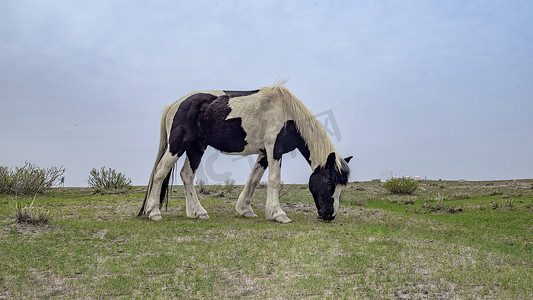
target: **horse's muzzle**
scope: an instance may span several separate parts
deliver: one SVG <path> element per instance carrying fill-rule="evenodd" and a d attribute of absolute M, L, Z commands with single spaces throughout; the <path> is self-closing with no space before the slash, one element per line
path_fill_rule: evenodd
<path fill-rule="evenodd" d="M 318 218 L 325 221 L 331 221 L 335 219 L 335 215 L 332 213 L 326 212 L 328 213 L 320 214 L 319 213 Z"/>

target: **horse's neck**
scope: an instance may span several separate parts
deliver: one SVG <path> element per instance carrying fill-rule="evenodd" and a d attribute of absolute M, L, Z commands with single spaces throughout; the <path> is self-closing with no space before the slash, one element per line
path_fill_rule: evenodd
<path fill-rule="evenodd" d="M 299 151 L 307 162 L 312 169 L 312 163 L 310 159 L 310 152 L 306 144 L 304 142 L 304 144 L 299 146 L 298 149 Z"/>
<path fill-rule="evenodd" d="M 326 152 L 320 153 L 318 149 L 328 149 L 328 147 L 331 147 L 331 141 L 322 139 L 315 142 L 314 147 L 307 146 L 310 145 L 304 141 L 298 146 L 298 149 L 302 155 L 308 163 L 312 170 L 313 171 L 319 167 L 325 165 L 327 158 L 330 153 L 335 151 L 334 148 Z M 319 143 L 325 143 L 323 144 L 317 144 Z M 314 159 L 315 161 L 311 160 Z"/>

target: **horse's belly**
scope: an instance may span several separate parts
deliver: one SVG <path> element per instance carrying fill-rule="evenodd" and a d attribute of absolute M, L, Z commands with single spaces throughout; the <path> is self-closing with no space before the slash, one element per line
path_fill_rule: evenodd
<path fill-rule="evenodd" d="M 264 144 L 255 142 L 249 143 L 245 139 L 244 146 L 240 143 L 234 144 L 223 142 L 225 143 L 218 143 L 214 144 L 210 143 L 210 146 L 226 154 L 235 155 L 243 155 L 243 156 L 256 154 L 260 153 L 261 149 L 264 149 Z M 229 137 L 226 141 L 232 140 Z"/>

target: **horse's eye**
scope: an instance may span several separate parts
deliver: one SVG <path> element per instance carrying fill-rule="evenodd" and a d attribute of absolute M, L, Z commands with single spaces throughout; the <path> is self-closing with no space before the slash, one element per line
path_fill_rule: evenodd
<path fill-rule="evenodd" d="M 330 185 L 333 183 L 329 180 L 326 180 L 325 183 L 326 185 Z"/>

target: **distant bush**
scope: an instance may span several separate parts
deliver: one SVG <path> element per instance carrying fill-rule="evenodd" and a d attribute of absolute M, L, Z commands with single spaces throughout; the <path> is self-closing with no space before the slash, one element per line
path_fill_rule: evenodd
<path fill-rule="evenodd" d="M 25 162 L 24 166 L 11 169 L 5 166 L 0 166 L 0 194 L 23 195 L 32 195 L 41 193 L 46 189 L 52 187 L 65 172 L 65 168 L 61 167 L 40 168 L 29 162 Z"/>
<path fill-rule="evenodd" d="M 453 214 L 462 212 L 463 210 L 462 208 L 453 206 L 453 205 L 445 203 L 447 197 L 444 194 L 438 193 L 434 196 L 434 200 L 426 200 L 426 201 L 422 206 L 425 210 L 426 213 L 446 213 Z"/>
<path fill-rule="evenodd" d="M 122 192 L 128 190 L 132 187 L 131 183 L 131 179 L 127 177 L 123 174 L 119 172 L 118 173 L 113 169 L 110 168 L 106 170 L 103 166 L 99 171 L 94 168 L 91 170 L 90 175 L 88 182 L 89 186 L 96 188 L 97 192 L 109 191 Z"/>
<path fill-rule="evenodd" d="M 384 188 L 388 190 L 390 192 L 394 194 L 411 194 L 417 190 L 418 188 L 418 183 L 410 178 L 404 178 L 406 177 L 402 178 L 393 178 L 384 183 Z"/>
<path fill-rule="evenodd" d="M 282 182 L 281 180 L 279 190 L 279 194 L 278 198 L 280 199 L 290 194 L 290 192 L 294 189 L 296 185 L 294 184 L 287 185 Z"/>
<path fill-rule="evenodd" d="M 235 187 L 235 179 L 230 178 L 226 178 L 224 181 L 224 191 L 227 193 L 231 193 Z"/>
<path fill-rule="evenodd" d="M 209 189 L 206 184 L 204 180 L 200 179 L 197 179 L 196 182 L 196 186 L 198 187 L 199 191 L 199 193 L 206 195 L 209 195 L 210 193 Z"/>
<path fill-rule="evenodd" d="M 512 210 L 515 205 L 514 201 L 511 199 L 502 199 L 501 201 L 497 202 L 491 202 L 492 209 L 508 209 Z"/>
<path fill-rule="evenodd" d="M 343 205 L 347 205 L 356 206 L 365 207 L 368 205 L 368 201 L 365 199 L 359 198 L 355 198 L 355 197 L 353 198 L 343 199 Z"/>

